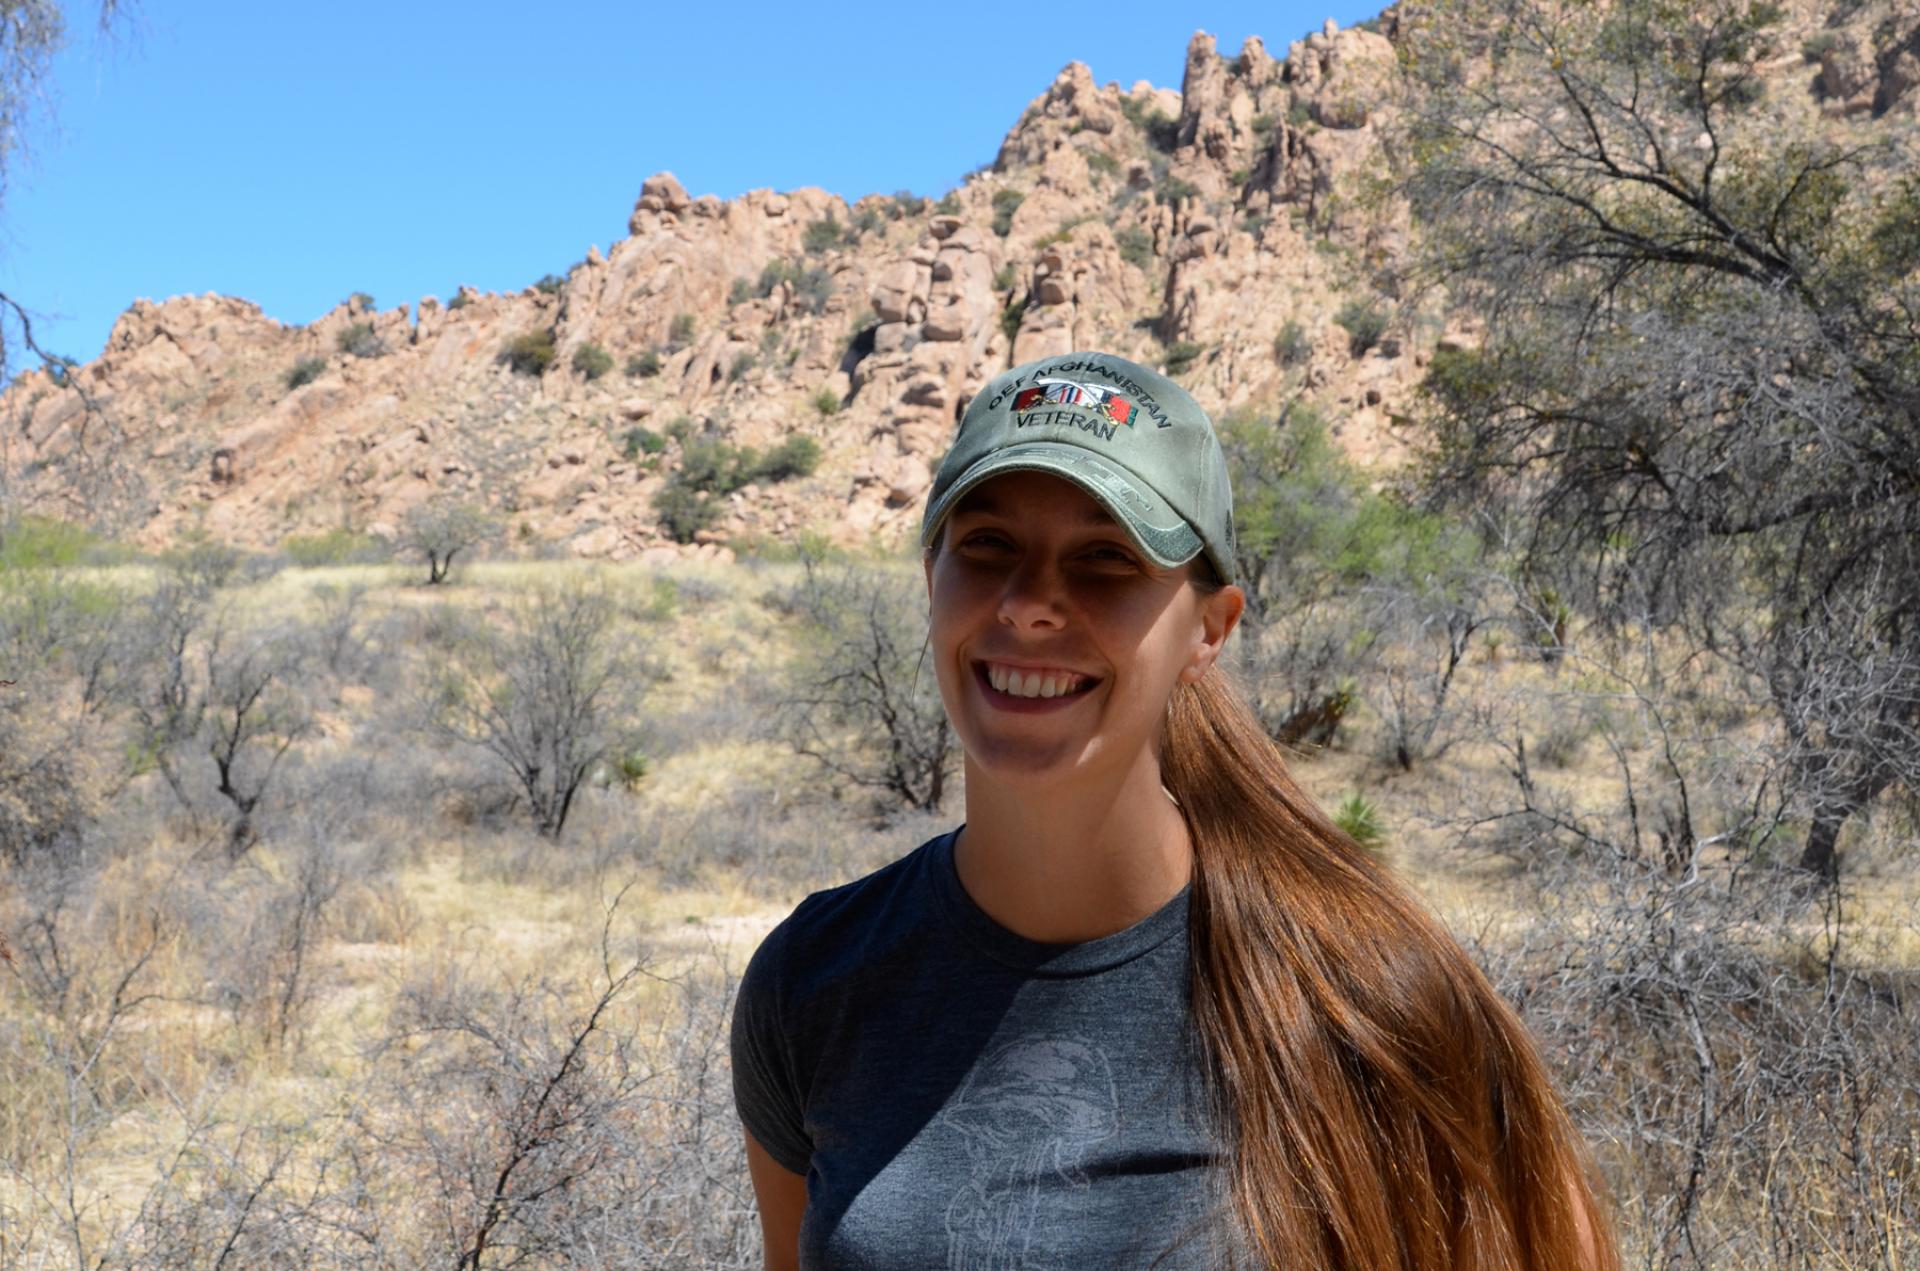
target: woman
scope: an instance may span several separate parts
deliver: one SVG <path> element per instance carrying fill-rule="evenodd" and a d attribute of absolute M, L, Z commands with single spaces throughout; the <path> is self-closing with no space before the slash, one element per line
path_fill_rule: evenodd
<path fill-rule="evenodd" d="M 1279 753 L 1215 664 L 1241 613 L 1226 465 L 1205 413 L 1170 379 L 1108 354 L 1086 353 L 1032 362 L 997 377 L 972 402 L 932 488 L 921 531 L 930 604 L 929 656 L 966 762 L 966 823 L 864 879 L 808 898 L 761 945 L 744 976 L 733 1025 L 734 1082 L 770 1267 L 1007 1267 L 1616 1268 L 1619 1263 L 1572 1131 L 1524 1029 L 1458 945 L 1291 782 Z"/>

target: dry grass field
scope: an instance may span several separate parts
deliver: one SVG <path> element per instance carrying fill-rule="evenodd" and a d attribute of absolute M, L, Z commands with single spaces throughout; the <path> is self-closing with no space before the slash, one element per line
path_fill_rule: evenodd
<path fill-rule="evenodd" d="M 759 1264 L 727 1075 L 726 1020 L 733 980 L 765 930 L 810 890 L 858 877 L 958 820 L 958 776 L 930 811 L 906 810 L 796 754 L 784 701 L 809 634 L 794 561 L 651 570 L 558 562 L 478 562 L 436 588 L 400 565 L 289 569 L 212 591 L 187 641 L 173 701 L 198 720 L 175 727 L 164 764 L 129 722 L 144 708 L 153 721 L 169 665 L 130 653 L 155 629 L 134 600 L 163 579 L 146 565 L 68 571 L 40 582 L 95 598 L 89 631 L 107 610 L 134 615 L 90 705 L 80 639 L 42 641 L 44 657 L 7 693 L 0 803 L 0 1267 L 751 1267 Z M 1711 844 L 1741 802 L 1736 753 L 1750 723 L 1737 717 L 1701 731 L 1685 763 L 1706 846 L 1665 866 L 1562 841 L 1535 818 L 1513 817 L 1514 736 L 1533 738 L 1535 799 L 1614 843 L 1628 842 L 1622 762 L 1651 825 L 1673 782 L 1657 771 L 1662 745 L 1633 696 L 1568 658 L 1559 664 L 1476 645 L 1455 695 L 1451 746 L 1409 770 L 1383 756 L 1378 718 L 1362 704 L 1334 744 L 1295 763 L 1302 784 L 1330 808 L 1359 797 L 1381 837 L 1376 848 L 1453 927 L 1537 1028 L 1614 1192 L 1632 1265 L 1905 1267 L 1920 1258 L 1920 1062 L 1912 990 L 1920 982 L 1920 856 L 1913 827 L 1883 816 L 1851 829 L 1841 892 L 1788 894 L 1789 874 L 1751 850 Z M 580 661 L 600 678 L 594 750 L 556 834 L 498 749 L 459 740 L 427 722 L 512 679 L 523 707 L 539 676 L 522 677 L 501 643 L 583 593 L 601 598 L 604 621 Z M 233 707 L 248 651 L 286 652 L 256 691 L 251 722 Z M 10 657 L 35 644 L 17 605 Z M 222 792 L 221 740 L 241 739 Z M 43 764 L 65 794 L 34 792 Z"/>

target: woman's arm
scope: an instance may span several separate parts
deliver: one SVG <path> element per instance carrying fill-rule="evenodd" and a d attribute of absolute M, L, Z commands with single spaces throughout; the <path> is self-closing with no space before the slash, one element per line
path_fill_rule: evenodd
<path fill-rule="evenodd" d="M 750 1133 L 745 1133 L 746 1151 L 751 1182 L 754 1189 L 762 1228 L 765 1271 L 798 1271 L 798 1237 L 807 1199 L 805 1178 L 786 1169 L 773 1159 Z"/>

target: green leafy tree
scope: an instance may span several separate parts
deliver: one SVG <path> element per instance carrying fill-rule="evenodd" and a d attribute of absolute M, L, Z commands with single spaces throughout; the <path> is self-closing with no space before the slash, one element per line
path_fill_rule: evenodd
<path fill-rule="evenodd" d="M 398 544 L 402 549 L 418 552 L 425 558 L 429 567 L 428 584 L 437 585 L 446 581 L 455 555 L 499 534 L 499 526 L 495 518 L 483 508 L 458 500 L 435 499 L 410 509 L 405 517 Z"/>
<path fill-rule="evenodd" d="M 1402 151 L 1412 158 L 1406 188 L 1424 230 L 1424 269 L 1480 318 L 1484 340 L 1436 358 L 1429 375 L 1435 488 L 1467 507 L 1499 498 L 1523 513 L 1527 570 L 1607 629 L 1632 622 L 1689 639 L 1770 708 L 1770 748 L 1807 828 L 1799 860 L 1809 872 L 1837 877 L 1839 831 L 1883 795 L 1920 792 L 1920 472 L 1920 145 L 1912 129 L 1888 129 L 1863 145 L 1793 123 L 1794 103 L 1773 101 L 1760 69 L 1786 38 L 1778 6 L 1746 0 L 1628 0 L 1596 7 L 1563 0 L 1450 0 L 1402 23 L 1399 45 L 1411 79 Z"/>

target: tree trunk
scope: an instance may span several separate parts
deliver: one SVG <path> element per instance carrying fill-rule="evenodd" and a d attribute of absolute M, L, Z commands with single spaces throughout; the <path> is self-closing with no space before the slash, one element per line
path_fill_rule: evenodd
<path fill-rule="evenodd" d="M 1846 819 L 1845 812 L 1823 812 L 1815 817 L 1810 828 L 1799 863 L 1799 867 L 1830 882 L 1838 879 L 1837 839 Z"/>

